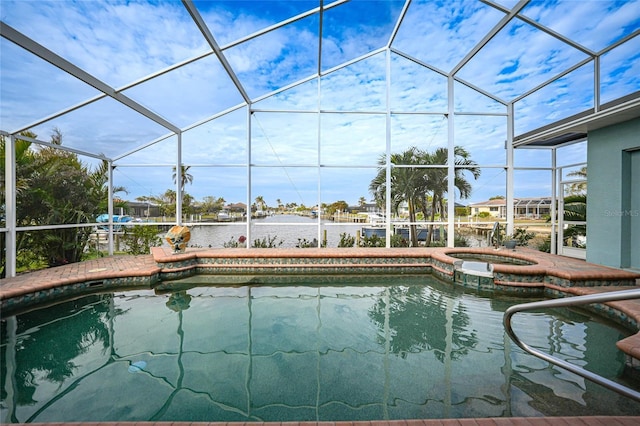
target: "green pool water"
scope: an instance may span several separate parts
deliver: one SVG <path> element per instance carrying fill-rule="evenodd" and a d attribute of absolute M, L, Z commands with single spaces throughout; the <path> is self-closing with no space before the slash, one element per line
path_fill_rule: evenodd
<path fill-rule="evenodd" d="M 579 415 L 639 415 L 639 404 L 524 353 L 506 337 L 502 324 L 503 310 L 514 304 L 532 300 L 509 297 L 487 297 L 443 283 L 431 277 L 403 276 L 339 278 L 320 284 L 309 278 L 285 278 L 288 284 L 268 285 L 219 284 L 198 278 L 165 285 L 161 291 L 145 290 L 98 294 L 2 319 L 2 388 L 0 412 L 2 422 L 154 421 L 313 421 Z M 614 343 L 629 333 L 585 312 L 564 309 L 545 312 L 520 314 L 514 317 L 514 329 L 525 342 L 619 382 L 625 360 Z"/>

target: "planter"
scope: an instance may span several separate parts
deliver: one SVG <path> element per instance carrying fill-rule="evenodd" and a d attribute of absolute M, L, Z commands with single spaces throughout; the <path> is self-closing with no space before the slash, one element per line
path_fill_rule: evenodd
<path fill-rule="evenodd" d="M 506 240 L 504 243 L 505 248 L 510 249 L 515 249 L 515 248 L 517 245 L 518 241 L 516 240 Z"/>

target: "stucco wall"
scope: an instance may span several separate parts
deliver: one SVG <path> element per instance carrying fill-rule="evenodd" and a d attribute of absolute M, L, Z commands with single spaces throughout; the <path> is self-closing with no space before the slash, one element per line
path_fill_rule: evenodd
<path fill-rule="evenodd" d="M 587 261 L 613 267 L 640 268 L 640 119 L 634 119 L 623 123 L 593 131 L 588 133 L 587 159 L 588 163 L 587 226 Z"/>

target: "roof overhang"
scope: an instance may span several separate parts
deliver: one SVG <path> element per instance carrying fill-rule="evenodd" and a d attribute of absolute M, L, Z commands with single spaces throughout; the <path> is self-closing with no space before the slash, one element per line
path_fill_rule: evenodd
<path fill-rule="evenodd" d="M 640 117 L 640 90 L 631 94 L 602 105 L 598 111 L 590 110 L 582 112 L 548 125 L 523 134 L 514 138 L 513 147 L 551 148 L 570 143 L 578 142 L 586 139 L 588 132 Z"/>

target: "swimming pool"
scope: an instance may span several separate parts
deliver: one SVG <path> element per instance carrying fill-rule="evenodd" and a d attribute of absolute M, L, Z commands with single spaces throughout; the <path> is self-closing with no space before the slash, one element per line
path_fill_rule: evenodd
<path fill-rule="evenodd" d="M 530 299 L 502 296 L 487 298 L 475 292 L 446 284 L 430 276 L 378 276 L 336 278 L 319 285 L 308 277 L 287 285 L 204 285 L 200 276 L 164 284 L 157 290 L 141 290 L 96 294 L 10 317 L 2 320 L 2 418 L 11 422 L 110 421 L 310 421 L 574 415 L 639 415 L 639 404 L 521 352 L 508 338 L 501 324 L 505 308 Z M 621 373 L 625 362 L 614 343 L 629 333 L 608 322 L 581 311 L 561 310 L 545 313 L 524 313 L 514 317 L 515 332 L 533 345 L 614 380 Z"/>

